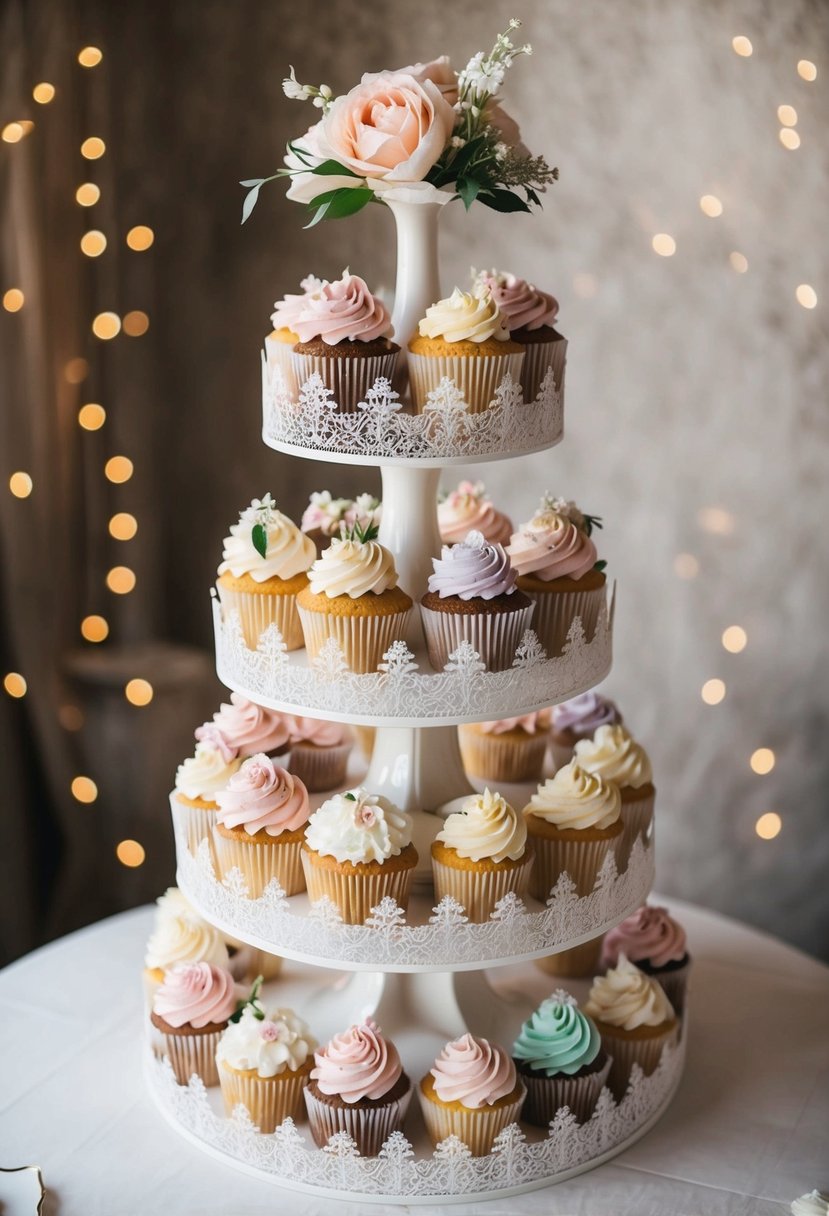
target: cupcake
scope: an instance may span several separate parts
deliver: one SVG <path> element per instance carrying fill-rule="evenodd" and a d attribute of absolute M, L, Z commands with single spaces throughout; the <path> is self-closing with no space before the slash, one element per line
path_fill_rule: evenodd
<path fill-rule="evenodd" d="M 540 511 L 513 536 L 507 552 L 518 577 L 518 586 L 535 604 L 533 627 L 549 658 L 561 654 L 574 618 L 579 615 L 588 642 L 594 636 L 601 607 L 605 602 L 606 577 L 602 571 L 605 563 L 597 561 L 596 549 L 591 537 L 592 527 L 601 525 L 597 518 L 584 515 L 571 503 L 544 498 Z"/>
<path fill-rule="evenodd" d="M 307 789 L 300 780 L 263 754 L 246 759 L 224 789 L 217 793 L 218 812 L 214 833 L 214 844 L 220 875 L 223 879 L 235 868 L 242 872 L 251 899 L 258 898 L 272 879 L 276 878 L 286 895 L 292 895 L 304 889 L 300 853 L 304 830 L 310 813 Z"/>
<path fill-rule="evenodd" d="M 550 736 L 551 755 L 556 769 L 571 761 L 576 743 L 585 738 L 589 739 L 600 726 L 622 724 L 622 715 L 615 703 L 594 691 L 588 691 L 552 708 L 552 722 Z"/>
<path fill-rule="evenodd" d="M 472 531 L 461 544 L 443 546 L 440 558 L 432 558 L 434 573 L 429 576 L 427 593 L 421 598 L 421 613 L 430 662 L 435 670 L 442 671 L 461 641 L 468 641 L 491 672 L 510 669 L 524 633 L 530 624 L 534 608 L 529 598 L 517 589 L 515 572 L 503 547 L 486 541 L 480 532 Z"/>
<path fill-rule="evenodd" d="M 429 407 L 428 396 L 446 377 L 453 381 L 471 413 L 484 412 L 495 398 L 497 388 L 508 373 L 517 384 L 520 380 L 524 355 L 522 345 L 511 340 L 502 315 L 489 293 L 476 294 L 464 292 L 456 287 L 451 296 L 430 306 L 419 323 L 418 332 L 408 343 L 408 364 L 412 399 L 416 412 L 421 413 Z"/>
<path fill-rule="evenodd" d="M 588 895 L 594 888 L 597 876 L 608 852 L 616 847 L 622 833 L 620 813 L 621 801 L 617 787 L 571 763 L 540 785 L 523 812 L 536 861 L 530 885 L 531 896 L 546 902 L 562 873 L 567 872 L 580 896 Z"/>
<path fill-rule="evenodd" d="M 478 531 L 489 542 L 505 545 L 509 543 L 513 530 L 512 521 L 496 508 L 485 496 L 485 488 L 482 482 L 463 481 L 438 504 L 437 516 L 441 542 L 449 545 L 463 542 L 471 531 Z"/>
<path fill-rule="evenodd" d="M 364 280 L 346 270 L 338 281 L 324 283 L 319 290 L 307 296 L 304 305 L 291 320 L 291 327 L 300 340 L 292 347 L 291 363 L 300 390 L 313 374 L 317 374 L 332 395 L 331 406 L 342 412 L 355 412 L 376 380 L 382 376 L 391 382 L 400 348 L 391 339 L 393 332 L 390 315 L 384 304 L 370 292 Z"/>
<path fill-rule="evenodd" d="M 523 819 L 500 795 L 485 789 L 484 794 L 474 795 L 464 801 L 460 810 L 449 814 L 431 846 L 432 866 L 436 902 L 449 894 L 462 905 L 470 921 L 480 923 L 489 920 L 498 902 L 511 892 L 519 896 L 526 895 L 534 856 L 527 846 L 527 829 Z"/>
<path fill-rule="evenodd" d="M 228 950 L 224 938 L 215 927 L 203 920 L 178 889 L 172 886 L 157 900 L 153 930 L 146 946 L 144 977 L 146 1007 L 151 1010 L 156 990 L 163 981 L 165 972 L 179 963 L 206 962 L 227 969 L 229 962 Z"/>
<path fill-rule="evenodd" d="M 574 760 L 581 768 L 617 785 L 621 795 L 621 813 L 623 832 L 618 851 L 619 869 L 625 869 L 636 837 L 645 837 L 649 831 L 653 820 L 655 797 L 651 764 L 647 753 L 630 735 L 622 725 L 600 726 L 591 740 L 581 740 L 575 745 Z"/>
<path fill-rule="evenodd" d="M 346 1132 L 353 1138 L 362 1157 L 377 1156 L 383 1144 L 393 1132 L 401 1129 L 411 1096 L 411 1082 L 403 1069 L 397 1049 L 384 1038 L 376 1024 L 369 1018 L 363 1023 L 334 1036 L 326 1046 L 316 1052 L 310 1082 L 303 1092 L 313 1138 L 319 1147 L 324 1147 L 336 1132 Z"/>
<path fill-rule="evenodd" d="M 217 805 L 215 801 L 215 793 L 224 787 L 242 763 L 235 750 L 217 738 L 215 747 L 208 741 L 197 742 L 193 756 L 186 759 L 177 769 L 174 789 L 170 802 L 174 823 L 180 827 L 188 850 L 195 855 L 203 838 L 212 843 L 212 831 L 216 818 Z"/>
<path fill-rule="evenodd" d="M 499 1132 L 517 1120 L 527 1091 L 508 1053 L 498 1046 L 467 1033 L 444 1047 L 431 1070 L 420 1082 L 419 1096 L 427 1131 L 434 1146 L 452 1135 L 456 1136 L 478 1157 L 488 1155 Z"/>
<path fill-rule="evenodd" d="M 318 556 L 328 545 L 332 537 L 339 536 L 348 508 L 353 505 L 352 500 L 345 498 L 333 498 L 330 491 L 312 492 L 309 503 L 301 518 L 301 529 L 314 542 Z"/>
<path fill-rule="evenodd" d="M 237 1006 L 236 988 L 231 974 L 227 969 L 203 962 L 177 964 L 165 972 L 163 981 L 154 994 L 151 1021 L 164 1043 L 164 1053 L 169 1059 L 178 1084 L 186 1085 L 193 1074 L 199 1076 L 205 1086 L 219 1085 L 215 1056 L 219 1040 Z"/>
<path fill-rule="evenodd" d="M 338 908 L 344 921 L 351 924 L 362 924 L 384 897 L 391 896 L 405 910 L 418 854 L 411 843 L 412 819 L 383 796 L 372 794 L 361 787 L 336 795 L 322 804 L 309 820 L 301 855 L 309 897 L 313 903 L 327 895 Z"/>
<path fill-rule="evenodd" d="M 218 1044 L 216 1059 L 225 1111 L 229 1117 L 238 1103 L 245 1106 L 254 1124 L 264 1133 L 271 1133 L 289 1117 L 299 1122 L 304 1111 L 303 1093 L 311 1072 L 316 1042 L 305 1023 L 291 1009 L 279 1008 L 267 1012 L 255 995 L 229 1023 Z"/>
<path fill-rule="evenodd" d="M 609 1080 L 609 1087 L 618 1101 L 622 1099 L 627 1089 L 633 1064 L 638 1063 L 646 1076 L 652 1074 L 657 1067 L 664 1048 L 677 1043 L 679 1026 L 675 1013 L 662 988 L 656 980 L 646 975 L 621 954 L 616 967 L 595 979 L 583 1011 L 595 1020 L 604 1046 L 612 1058 Z"/>
<path fill-rule="evenodd" d="M 345 512 L 344 521 L 347 528 L 351 529 L 358 525 L 364 532 L 371 526 L 379 528 L 382 517 L 382 502 L 372 494 L 363 493 L 350 503 Z"/>
<path fill-rule="evenodd" d="M 289 750 L 294 721 L 292 716 L 256 704 L 233 691 L 230 696 L 230 703 L 223 703 L 213 717 L 212 722 L 201 725 L 195 732 L 196 739 L 220 750 L 225 754 L 235 753 L 241 760 L 261 752 L 275 757 L 283 754 Z"/>
<path fill-rule="evenodd" d="M 678 1017 L 684 1015 L 687 982 L 692 962 L 687 950 L 685 931 L 663 907 L 645 905 L 605 935 L 602 948 L 601 961 L 604 968 L 616 967 L 621 953 L 646 974 L 659 982 Z"/>
<path fill-rule="evenodd" d="M 512 782 L 537 781 L 541 778 L 546 751 L 550 724 L 550 709 L 543 709 L 518 717 L 461 725 L 458 729 L 460 749 L 465 770 L 469 776 L 495 782 Z"/>
<path fill-rule="evenodd" d="M 297 399 L 298 387 L 292 364 L 293 347 L 300 340 L 292 327 L 305 306 L 308 297 L 320 291 L 326 282 L 313 276 L 308 276 L 300 282 L 301 294 L 286 294 L 282 300 L 275 302 L 274 309 L 271 319 L 274 329 L 265 339 L 265 347 L 268 367 L 280 371 L 289 399 Z"/>
<path fill-rule="evenodd" d="M 243 511 L 224 542 L 223 559 L 218 569 L 218 593 L 225 611 L 237 610 L 246 644 L 250 649 L 256 649 L 261 635 L 270 624 L 276 624 L 288 650 L 302 647 L 302 632 L 296 608 L 297 595 L 308 584 L 307 571 L 314 560 L 316 551 L 312 541 L 286 516 L 278 510 L 268 493 L 262 500 L 256 499 Z"/>
<path fill-rule="evenodd" d="M 590 1119 L 601 1091 L 607 1080 L 611 1063 L 594 1022 L 578 1008 L 575 997 L 560 988 L 546 999 L 522 1026 L 512 1050 L 519 1075 L 527 1087 L 527 1097 L 523 1111 L 523 1120 L 546 1129 L 560 1108 L 567 1106 L 580 1124 Z"/>
<path fill-rule="evenodd" d="M 367 673 L 376 671 L 383 655 L 394 640 L 403 638 L 412 604 L 411 598 L 397 586 L 398 576 L 391 553 L 377 542 L 374 526 L 365 531 L 356 525 L 352 534 L 334 540 L 309 570 L 309 584 L 300 594 L 297 601 L 305 644 L 312 660 L 330 638 L 336 639 L 352 672 Z"/>
<path fill-rule="evenodd" d="M 309 792 L 321 792 L 331 790 L 345 782 L 348 759 L 354 745 L 354 734 L 350 728 L 340 723 L 305 717 L 296 717 L 294 721 L 290 759 L 288 763 L 289 771 L 301 780 Z"/>
<path fill-rule="evenodd" d="M 548 371 L 552 368 L 556 390 L 563 394 L 567 341 L 554 327 L 559 309 L 558 301 L 551 295 L 538 290 L 535 286 L 512 274 L 493 270 L 482 272 L 476 279 L 476 286 L 488 289 L 505 319 L 511 340 L 520 344 L 524 351 L 524 361 L 521 378 L 526 402 L 532 402 L 537 399 L 542 382 Z"/>

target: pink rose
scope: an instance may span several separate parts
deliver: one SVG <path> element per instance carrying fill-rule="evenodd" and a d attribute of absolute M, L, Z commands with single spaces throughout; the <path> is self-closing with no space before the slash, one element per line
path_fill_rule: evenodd
<path fill-rule="evenodd" d="M 278 1026 L 272 1021 L 266 1020 L 261 1024 L 260 1031 L 260 1036 L 264 1041 L 271 1042 L 278 1040 L 280 1036 L 280 1031 Z"/>
<path fill-rule="evenodd" d="M 354 813 L 354 820 L 355 826 L 369 828 L 373 827 L 376 821 L 376 815 L 373 807 L 367 804 L 360 804 Z"/>
<path fill-rule="evenodd" d="M 338 188 L 352 188 L 361 184 L 352 176 L 339 175 L 321 176 L 303 170 L 308 166 L 314 167 L 330 156 L 329 152 L 323 152 L 320 145 L 321 122 L 311 127 L 302 137 L 291 142 L 303 152 L 303 160 L 290 150 L 284 158 L 285 165 L 295 171 L 291 177 L 287 197 L 293 201 L 308 203 L 319 195 Z"/>
<path fill-rule="evenodd" d="M 420 84 L 428 80 L 435 84 L 448 102 L 453 105 L 457 101 L 458 95 L 457 75 L 452 67 L 448 56 L 444 55 L 426 63 L 417 63 L 394 70 L 394 74 L 403 74 L 412 75 Z M 387 71 L 378 73 L 365 73 L 361 79 L 361 84 L 372 83 L 379 78 L 393 74 Z"/>

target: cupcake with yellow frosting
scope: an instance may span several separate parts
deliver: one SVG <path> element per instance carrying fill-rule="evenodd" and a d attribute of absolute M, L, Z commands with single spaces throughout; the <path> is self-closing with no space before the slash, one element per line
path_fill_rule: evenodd
<path fill-rule="evenodd" d="M 292 362 L 293 348 L 300 338 L 294 331 L 293 326 L 306 305 L 308 297 L 320 291 L 325 284 L 325 280 L 320 280 L 311 274 L 300 282 L 301 294 L 286 294 L 280 301 L 276 301 L 271 319 L 274 329 L 265 339 L 265 347 L 267 362 L 270 369 L 278 369 L 289 397 L 295 400 L 298 388 Z"/>
<path fill-rule="evenodd" d="M 591 740 L 580 740 L 575 747 L 574 760 L 581 768 L 617 785 L 621 796 L 621 815 L 623 831 L 618 850 L 619 869 L 625 869 L 635 841 L 638 837 L 646 838 L 653 821 L 655 798 L 651 762 L 646 752 L 632 737 L 622 724 L 599 726 Z"/>
<path fill-rule="evenodd" d="M 622 833 L 621 802 L 618 788 L 594 774 L 587 773 L 571 763 L 558 771 L 555 776 L 541 784 L 524 809 L 524 816 L 535 858 L 535 865 L 529 892 L 537 899 L 546 901 L 561 874 L 566 872 L 574 883 L 579 896 L 587 895 L 593 890 L 598 873 L 609 851 L 615 847 Z"/>
<path fill-rule="evenodd" d="M 326 895 L 337 906 L 344 921 L 351 924 L 362 924 L 385 896 L 392 896 L 400 907 L 406 908 L 418 855 L 411 841 L 413 825 L 411 817 L 386 798 L 360 787 L 335 795 L 321 805 L 309 820 L 302 849 L 302 860 L 309 897 L 313 903 Z"/>
<path fill-rule="evenodd" d="M 489 1153 L 498 1134 L 511 1123 L 517 1122 L 526 1094 L 526 1088 L 516 1071 L 514 1062 L 502 1047 L 467 1033 L 443 1047 L 428 1074 L 420 1081 L 419 1096 L 426 1129 L 434 1146 L 453 1134 L 467 1145 L 473 1156 L 484 1156 Z"/>
<path fill-rule="evenodd" d="M 269 493 L 262 500 L 256 499 L 243 511 L 224 542 L 223 559 L 218 569 L 218 593 L 225 611 L 238 611 L 246 645 L 255 650 L 263 632 L 272 623 L 276 624 L 288 650 L 302 647 L 302 631 L 296 607 L 297 594 L 308 585 L 307 571 L 316 557 L 315 545 L 288 517 L 278 510 Z"/>
<path fill-rule="evenodd" d="M 559 393 L 563 393 L 567 341 L 554 327 L 559 311 L 558 301 L 548 293 L 541 291 L 532 284 L 510 273 L 493 270 L 481 272 L 475 279 L 476 289 L 487 289 L 504 316 L 511 340 L 521 344 L 525 353 L 522 376 L 525 401 L 536 401 L 544 377 L 552 370 L 555 386 Z"/>
<path fill-rule="evenodd" d="M 333 541 L 309 569 L 308 586 L 298 595 L 297 604 L 306 647 L 313 660 L 330 638 L 336 639 L 352 672 L 365 674 L 376 671 L 383 655 L 393 641 L 403 637 L 412 604 L 411 598 L 398 587 L 398 577 L 392 554 L 376 540 L 377 530 L 371 525 L 367 530 L 355 525 L 351 532 Z"/>
<path fill-rule="evenodd" d="M 240 766 L 241 760 L 235 748 L 227 745 L 223 739 L 216 739 L 215 744 L 205 741 L 196 743 L 194 755 L 183 761 L 176 771 L 175 786 L 170 802 L 174 823 L 181 831 L 189 851 L 195 855 L 202 841 L 206 839 L 212 843 L 212 831 L 217 813 L 216 793 L 225 787 L 230 778 Z"/>
<path fill-rule="evenodd" d="M 461 725 L 458 729 L 459 742 L 463 764 L 468 775 L 489 781 L 508 782 L 538 781 L 541 777 L 547 746 L 551 716 L 548 708 L 521 716 Z"/>
<path fill-rule="evenodd" d="M 646 1076 L 655 1072 L 664 1049 L 677 1042 L 679 1031 L 679 1023 L 674 1011 L 660 984 L 637 968 L 621 953 L 616 966 L 594 980 L 584 1012 L 594 1020 L 604 1046 L 613 1059 L 608 1084 L 618 1102 L 625 1095 L 634 1063 L 638 1063 Z"/>
<path fill-rule="evenodd" d="M 454 382 L 471 413 L 484 412 L 494 399 L 499 384 L 508 373 L 516 383 L 520 382 L 524 351 L 520 344 L 511 340 L 502 314 L 488 291 L 480 294 L 464 292 L 456 286 L 451 296 L 430 306 L 418 326 L 418 332 L 408 343 L 408 366 L 413 404 L 417 412 L 423 412 L 428 407 L 428 396 L 446 377 Z"/>
<path fill-rule="evenodd" d="M 459 810 L 450 814 L 431 846 L 432 867 L 436 901 L 449 894 L 462 905 L 469 920 L 478 924 L 489 920 L 498 902 L 511 892 L 520 897 L 527 893 L 533 860 L 533 853 L 527 846 L 527 829 L 523 819 L 499 794 L 486 789 L 484 793 L 467 798 Z"/>

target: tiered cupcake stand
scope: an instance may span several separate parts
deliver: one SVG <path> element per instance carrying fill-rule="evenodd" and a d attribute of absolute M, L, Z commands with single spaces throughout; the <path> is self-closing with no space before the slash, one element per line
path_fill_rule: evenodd
<path fill-rule="evenodd" d="M 638 839 L 625 866 L 609 855 L 592 892 L 581 897 L 563 874 L 544 904 L 507 895 L 486 924 L 468 923 L 462 907 L 447 896 L 434 906 L 428 848 L 452 804 L 474 790 L 462 768 L 455 729 L 460 723 L 521 715 L 566 700 L 603 680 L 611 665 L 612 600 L 601 613 L 592 639 L 576 617 L 562 655 L 548 658 L 531 629 L 525 634 L 509 672 L 488 673 L 472 649 L 460 647 L 443 673 L 430 671 L 416 611 L 408 635 L 392 644 L 377 674 L 352 674 L 334 644 L 309 664 L 305 650 L 288 654 L 274 625 L 263 634 L 255 652 L 246 646 L 236 613 L 225 614 L 213 596 L 217 670 L 223 683 L 262 705 L 298 714 L 377 728 L 369 770 L 349 775 L 412 813 L 420 862 L 408 910 L 385 898 L 364 925 L 344 925 L 333 903 L 284 894 L 275 881 L 254 899 L 237 871 L 218 880 L 207 840 L 193 854 L 177 832 L 178 885 L 197 910 L 226 935 L 287 960 L 264 1000 L 296 1008 L 320 1041 L 370 1013 L 394 1040 L 415 1086 L 446 1042 L 468 1029 L 509 1047 L 523 1021 L 555 984 L 531 961 L 576 946 L 616 924 L 646 901 L 653 879 L 653 836 Z M 475 1158 L 455 1136 L 432 1149 L 413 1098 L 404 1132 L 394 1132 L 377 1158 L 362 1158 L 344 1132 L 319 1150 L 303 1125 L 288 1121 L 270 1135 L 260 1134 L 242 1106 L 226 1118 L 218 1091 L 207 1091 L 198 1079 L 179 1087 L 167 1062 L 147 1054 L 147 1082 L 162 1112 L 182 1136 L 225 1163 L 277 1184 L 321 1195 L 385 1203 L 442 1203 L 515 1194 L 574 1176 L 617 1154 L 648 1130 L 666 1107 L 681 1076 L 685 1035 L 648 1078 L 636 1068 L 626 1095 L 618 1102 L 604 1089 L 591 1121 L 580 1126 L 565 1108 L 546 1133 L 515 1123 L 502 1132 L 488 1157 Z M 382 542 L 393 552 L 403 588 L 418 597 L 440 548 L 435 505 L 440 471 L 453 464 L 502 460 L 554 446 L 562 437 L 562 394 L 549 373 L 536 402 L 524 404 L 519 386 L 505 380 L 488 412 L 472 416 L 451 383 L 435 394 L 434 409 L 414 416 L 387 382 L 377 382 L 356 414 L 339 413 L 316 377 L 293 400 L 266 358 L 263 363 L 265 443 L 304 458 L 380 466 L 383 483 Z M 427 305 L 439 297 L 436 236 L 439 206 L 391 202 L 398 232 L 398 276 L 394 325 L 402 346 Z M 533 788 L 502 785 L 501 793 L 520 808 Z M 586 994 L 587 980 L 564 982 L 581 1001 Z"/>

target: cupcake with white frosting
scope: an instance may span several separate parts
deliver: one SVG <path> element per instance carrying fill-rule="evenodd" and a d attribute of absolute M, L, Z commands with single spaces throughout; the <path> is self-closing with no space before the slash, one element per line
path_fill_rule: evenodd
<path fill-rule="evenodd" d="M 392 896 L 400 907 L 406 908 L 418 855 L 411 841 L 413 825 L 411 817 L 386 798 L 360 787 L 335 795 L 320 806 L 309 819 L 302 848 L 302 860 L 309 897 L 313 903 L 326 895 L 337 907 L 345 923 L 362 924 L 385 896 Z"/>
<path fill-rule="evenodd" d="M 520 344 L 511 340 L 503 315 L 489 292 L 469 293 L 456 287 L 450 296 L 430 306 L 418 325 L 418 333 L 408 342 L 408 366 L 413 403 L 417 412 L 423 412 L 428 406 L 429 393 L 438 388 L 444 378 L 451 379 L 462 394 L 470 413 L 484 412 L 495 398 L 497 388 L 508 373 L 517 384 L 521 378 L 524 350 Z"/>
<path fill-rule="evenodd" d="M 169 1060 L 178 1083 L 185 1086 L 193 1074 L 198 1075 L 206 1087 L 219 1085 L 215 1056 L 219 1040 L 237 1006 L 236 986 L 229 970 L 203 961 L 177 964 L 165 972 L 163 981 L 154 994 L 151 1020 L 164 1045 L 164 1053 Z"/>
<path fill-rule="evenodd" d="M 289 771 L 301 780 L 309 792 L 323 792 L 331 790 L 344 783 L 349 756 L 354 746 L 355 738 L 351 728 L 341 723 L 298 716 L 293 721 L 291 751 L 288 767 Z"/>
<path fill-rule="evenodd" d="M 645 905 L 608 932 L 603 939 L 601 958 L 604 968 L 615 967 L 622 953 L 642 971 L 660 983 L 677 1015 L 681 1018 L 684 1013 L 687 983 L 691 965 L 685 931 L 663 906 Z"/>
<path fill-rule="evenodd" d="M 216 820 L 217 804 L 215 800 L 216 793 L 225 786 L 241 764 L 237 749 L 231 746 L 222 738 L 197 742 L 193 756 L 185 759 L 176 771 L 175 787 L 170 799 L 171 810 L 175 827 L 182 833 L 187 849 L 195 856 L 202 840 L 207 839 L 212 850 L 212 830 Z"/>
<path fill-rule="evenodd" d="M 289 1117 L 299 1122 L 303 1111 L 303 1093 L 313 1066 L 313 1052 L 317 1044 L 304 1021 L 288 1008 L 265 1009 L 255 992 L 251 999 L 232 1019 L 219 1041 L 216 1058 L 225 1111 L 229 1117 L 238 1103 L 245 1106 L 254 1124 L 265 1134 L 271 1133 Z"/>
<path fill-rule="evenodd" d="M 547 747 L 550 722 L 550 709 L 543 709 L 520 716 L 461 725 L 458 729 L 460 750 L 465 770 L 469 776 L 496 782 L 511 782 L 538 781 L 541 777 Z"/>
<path fill-rule="evenodd" d="M 526 1088 L 516 1071 L 514 1062 L 505 1050 L 483 1038 L 466 1033 L 458 1039 L 446 1044 L 419 1086 L 419 1097 L 427 1131 L 433 1144 L 437 1145 L 451 1135 L 457 1136 L 477 1157 L 488 1155 L 498 1134 L 511 1123 L 517 1123 L 526 1094 Z"/>
<path fill-rule="evenodd" d="M 308 585 L 307 571 L 316 557 L 315 545 L 288 517 L 278 510 L 269 493 L 262 500 L 256 499 L 241 512 L 238 523 L 231 526 L 229 536 L 224 540 L 223 559 L 218 568 L 217 589 L 225 612 L 237 610 L 247 647 L 255 650 L 262 634 L 272 622 L 276 624 L 288 651 L 302 647 L 302 633 L 296 606 L 297 594 Z"/>
<path fill-rule="evenodd" d="M 550 746 L 553 763 L 556 769 L 570 762 L 573 757 L 576 744 L 582 739 L 591 739 L 599 726 L 621 724 L 623 720 L 622 714 L 615 702 L 594 690 L 590 690 L 553 707 L 550 735 Z"/>
<path fill-rule="evenodd" d="M 277 369 L 289 398 L 295 399 L 298 391 L 298 387 L 292 363 L 293 348 L 300 338 L 294 331 L 293 326 L 305 307 L 309 296 L 313 295 L 322 289 L 326 281 L 309 274 L 300 284 L 301 292 L 297 294 L 287 294 L 280 300 L 275 302 L 271 319 L 274 329 L 265 339 L 265 348 L 268 368 Z"/>
<path fill-rule="evenodd" d="M 525 400 L 531 402 L 536 400 L 544 377 L 552 370 L 556 390 L 563 394 L 567 340 L 554 328 L 559 310 L 558 301 L 549 293 L 541 291 L 532 284 L 512 274 L 492 269 L 475 276 L 475 288 L 488 290 L 504 316 L 511 340 L 520 344 L 525 351 L 522 378 Z"/>
<path fill-rule="evenodd" d="M 574 751 L 574 760 L 584 770 L 597 774 L 604 780 L 615 784 L 620 790 L 623 832 L 618 851 L 619 869 L 625 869 L 636 838 L 647 838 L 653 821 L 655 798 L 651 762 L 644 748 L 635 741 L 622 724 L 599 726 L 592 739 L 579 740 Z"/>
<path fill-rule="evenodd" d="M 151 1009 L 156 989 L 163 981 L 165 971 L 180 963 L 205 962 L 224 968 L 228 968 L 229 956 L 225 938 L 214 926 L 203 920 L 178 889 L 173 886 L 157 899 L 153 930 L 147 943 L 144 964 L 144 983 L 147 1008 Z"/>
<path fill-rule="evenodd" d="M 528 847 L 527 829 L 522 816 L 499 794 L 486 789 L 483 794 L 474 795 L 465 800 L 460 809 L 447 817 L 431 846 L 432 867 L 436 901 L 449 894 L 462 905 L 469 920 L 479 923 L 489 920 L 498 902 L 511 892 L 520 897 L 527 893 L 533 861 L 533 853 Z"/>
<path fill-rule="evenodd" d="M 471 531 L 478 531 L 489 542 L 505 545 L 509 543 L 513 530 L 512 521 L 487 498 L 484 484 L 480 482 L 474 483 L 465 479 L 438 504 L 437 516 L 441 541 L 448 545 L 462 543 Z"/>

